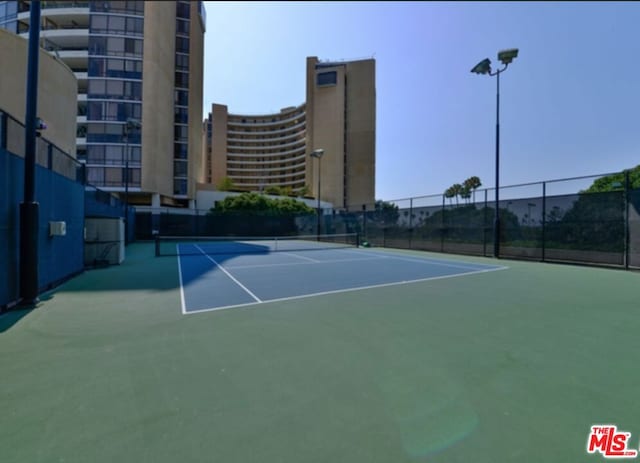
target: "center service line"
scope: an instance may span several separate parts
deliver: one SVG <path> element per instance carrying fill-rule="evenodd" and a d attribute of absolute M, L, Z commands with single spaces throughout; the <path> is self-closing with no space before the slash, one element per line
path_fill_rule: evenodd
<path fill-rule="evenodd" d="M 264 302 L 260 299 L 232 275 L 221 265 L 209 255 L 205 253 L 199 245 L 194 245 L 205 257 L 211 261 L 218 267 L 231 279 L 253 298 L 253 299 L 259 303 Z"/>

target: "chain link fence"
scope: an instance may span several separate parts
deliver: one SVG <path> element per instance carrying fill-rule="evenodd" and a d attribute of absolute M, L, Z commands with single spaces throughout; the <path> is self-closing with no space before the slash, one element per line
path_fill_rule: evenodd
<path fill-rule="evenodd" d="M 494 189 L 474 190 L 469 198 L 447 198 L 441 194 L 416 197 L 351 206 L 348 210 L 323 209 L 321 214 L 302 215 L 246 214 L 224 214 L 211 210 L 185 210 L 159 209 L 136 213 L 136 239 L 150 239 L 156 234 L 168 236 L 262 236 L 293 235 L 358 233 L 364 246 L 410 249 L 481 256 L 494 256 L 494 231 L 496 210 Z M 612 191 L 592 192 L 589 188 L 597 179 L 605 179 L 612 174 L 562 179 L 501 187 L 499 207 L 500 222 L 499 257 L 518 259 L 606 265 L 627 268 L 640 268 L 640 190 L 631 188 L 627 172 L 626 180 L 611 186 Z"/>

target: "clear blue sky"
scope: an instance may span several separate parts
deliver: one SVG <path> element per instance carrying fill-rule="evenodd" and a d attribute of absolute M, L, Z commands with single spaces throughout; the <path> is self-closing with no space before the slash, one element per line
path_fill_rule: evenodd
<path fill-rule="evenodd" d="M 501 77 L 501 185 L 617 171 L 640 164 L 640 3 L 555 3 L 307 2 L 291 3 L 269 2 L 206 2 L 207 18 L 204 101 L 206 114 L 214 102 L 228 105 L 230 112 L 255 114 L 275 112 L 284 107 L 302 103 L 305 98 L 305 57 L 317 56 L 322 60 L 376 57 L 377 106 L 376 198 L 387 200 L 440 192 L 472 175 L 480 176 L 484 186 L 494 186 L 496 78 L 469 73 L 474 65 L 487 56 L 495 64 L 498 49 L 520 48 L 520 55 Z"/>

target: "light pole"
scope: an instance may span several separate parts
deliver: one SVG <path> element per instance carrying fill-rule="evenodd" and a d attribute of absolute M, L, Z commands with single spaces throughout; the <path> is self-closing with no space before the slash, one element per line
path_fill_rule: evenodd
<path fill-rule="evenodd" d="M 495 204 L 494 231 L 494 257 L 499 258 L 500 228 L 499 197 L 499 163 L 500 137 L 499 114 L 499 90 L 500 74 L 506 70 L 508 66 L 518 55 L 518 49 L 509 49 L 498 52 L 498 58 L 504 66 L 503 68 L 492 72 L 491 67 L 491 61 L 487 58 L 482 61 L 472 68 L 471 72 L 479 74 L 486 74 L 497 77 L 496 110 L 496 135 L 495 158 Z"/>
<path fill-rule="evenodd" d="M 129 203 L 128 199 L 129 181 L 129 134 L 132 130 L 141 128 L 141 122 L 132 118 L 127 118 L 124 128 L 125 152 L 125 168 L 124 172 L 125 190 L 125 196 L 124 200 L 125 206 L 124 222 L 125 228 L 125 244 L 129 243 L 128 234 L 128 213 Z"/>
<path fill-rule="evenodd" d="M 318 159 L 318 180 L 317 203 L 317 234 L 318 240 L 320 235 L 320 227 L 321 205 L 320 203 L 321 201 L 320 197 L 321 193 L 321 159 L 324 153 L 324 149 L 316 149 L 311 152 L 310 156 Z"/>

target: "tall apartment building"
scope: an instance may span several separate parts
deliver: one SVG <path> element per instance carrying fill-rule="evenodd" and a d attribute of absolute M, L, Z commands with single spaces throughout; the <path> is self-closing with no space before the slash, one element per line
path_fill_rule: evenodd
<path fill-rule="evenodd" d="M 53 1 L 41 3 L 41 46 L 65 63 L 74 73 L 78 81 L 76 148 L 77 158 L 87 164 L 88 182 L 105 190 L 121 193 L 128 189 L 130 202 L 134 204 L 187 206 L 195 196 L 196 183 L 203 180 L 201 117 L 202 111 L 203 47 L 206 18 L 202 1 Z M 0 27 L 27 38 L 30 24 L 29 1 L 0 1 Z M 126 121 L 130 118 L 140 121 L 143 128 L 125 133 Z M 127 157 L 129 170 L 126 176 Z"/>
<path fill-rule="evenodd" d="M 230 114 L 226 105 L 214 104 L 205 125 L 205 176 L 209 184 L 218 185 L 226 178 L 231 180 L 235 189 L 249 191 L 261 191 L 271 186 L 290 188 L 294 191 L 307 190 L 317 197 L 320 174 L 320 198 L 338 208 L 359 210 L 363 204 L 372 205 L 375 200 L 375 128 L 376 116 L 375 63 L 373 59 L 340 62 L 320 61 L 315 57 L 308 57 L 306 65 L 306 102 L 298 106 L 284 108 L 279 113 L 258 115 Z M 316 149 L 323 149 L 324 153 L 320 161 L 309 154 Z"/>

